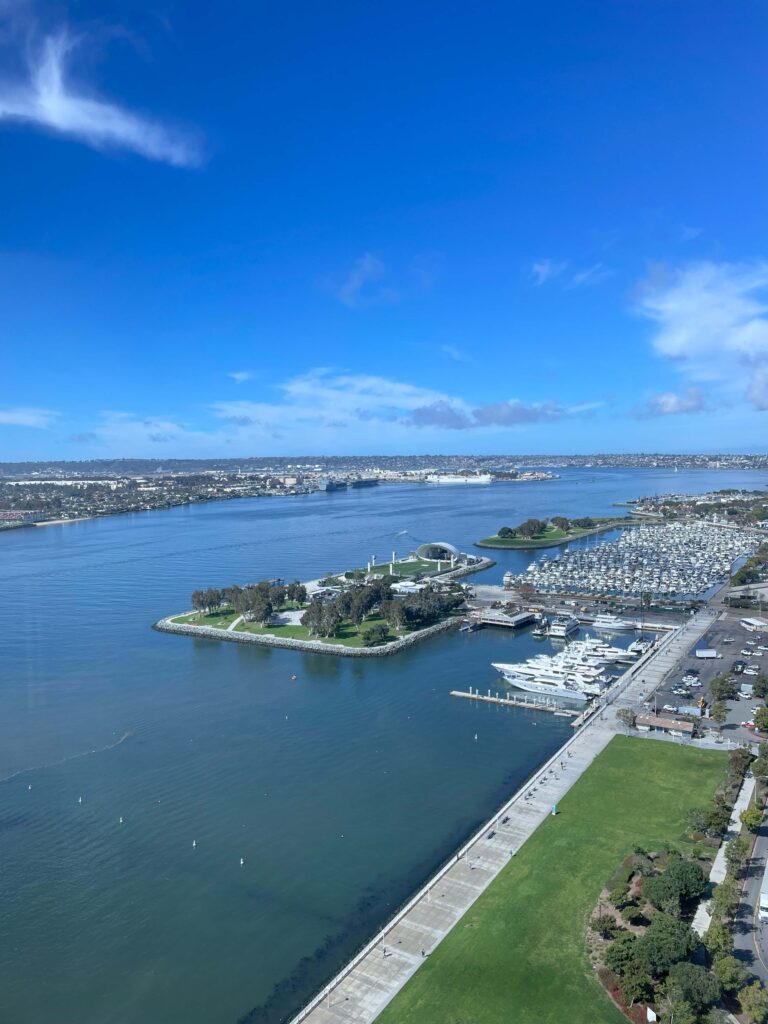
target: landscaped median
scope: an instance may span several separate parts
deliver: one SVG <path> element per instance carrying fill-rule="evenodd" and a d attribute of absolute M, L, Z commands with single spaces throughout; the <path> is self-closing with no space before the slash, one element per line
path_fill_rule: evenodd
<path fill-rule="evenodd" d="M 620 860 L 637 845 L 653 850 L 670 843 L 685 852 L 694 846 L 686 837 L 686 816 L 692 806 L 708 803 L 726 771 L 727 757 L 722 753 L 619 736 L 614 738 L 557 807 L 558 813 L 544 822 L 379 1017 L 376 1024 L 580 1024 L 619 1022 L 625 1020 L 602 988 L 587 956 L 586 939 L 590 916 L 603 885 Z"/>

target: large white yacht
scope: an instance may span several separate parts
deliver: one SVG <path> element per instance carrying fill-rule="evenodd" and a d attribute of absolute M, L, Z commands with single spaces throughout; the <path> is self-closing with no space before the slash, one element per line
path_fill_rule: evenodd
<path fill-rule="evenodd" d="M 578 619 L 574 617 L 563 616 L 554 620 L 550 625 L 548 631 L 549 637 L 555 639 L 564 639 L 578 632 L 580 628 L 580 624 Z"/>
<path fill-rule="evenodd" d="M 597 615 L 593 624 L 593 628 L 600 631 L 621 631 L 633 629 L 635 628 L 634 624 L 628 620 L 620 619 L 616 615 L 608 613 L 602 613 Z"/>
<path fill-rule="evenodd" d="M 506 683 L 515 688 L 544 696 L 560 699 L 566 699 L 584 703 L 592 696 L 572 682 L 565 679 L 547 682 L 543 679 L 529 678 L 517 674 L 516 670 L 520 667 L 513 664 L 492 663 L 494 667 L 501 673 Z"/>

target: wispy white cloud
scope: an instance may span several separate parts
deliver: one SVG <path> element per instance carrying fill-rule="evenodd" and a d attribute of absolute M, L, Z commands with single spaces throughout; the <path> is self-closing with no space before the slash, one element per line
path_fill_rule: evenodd
<path fill-rule="evenodd" d="M 601 261 L 596 262 L 580 269 L 574 267 L 570 261 L 557 261 L 550 259 L 539 259 L 534 262 L 529 270 L 533 284 L 537 287 L 556 280 L 563 287 L 567 289 L 599 284 L 612 275 L 613 271 Z"/>
<path fill-rule="evenodd" d="M 637 307 L 640 314 L 654 323 L 653 347 L 660 356 L 672 362 L 685 380 L 694 385 L 706 383 L 732 404 L 745 400 L 756 409 L 768 411 L 768 262 L 745 264 L 701 262 L 674 269 L 656 268 L 641 285 Z"/>
<path fill-rule="evenodd" d="M 226 375 L 238 383 L 244 383 L 253 379 L 255 375 L 250 371 L 231 371 Z"/>
<path fill-rule="evenodd" d="M 326 282 L 326 287 L 341 303 L 350 308 L 354 308 L 386 302 L 396 301 L 398 295 L 397 291 L 386 283 L 386 265 L 377 257 L 369 252 L 359 257 L 345 274 L 339 278 Z"/>
<path fill-rule="evenodd" d="M 595 285 L 605 280 L 611 276 L 613 271 L 603 263 L 599 261 L 573 274 L 569 282 L 569 286 L 573 288 L 578 288 L 590 285 Z"/>
<path fill-rule="evenodd" d="M 441 443 L 447 432 L 472 431 L 488 434 L 590 414 L 596 403 L 568 406 L 551 401 L 526 403 L 515 399 L 486 405 L 472 405 L 461 397 L 393 378 L 318 368 L 280 383 L 272 400 L 255 402 L 244 400 L 216 402 L 209 408 L 216 422 L 213 428 L 203 430 L 166 415 L 141 416 L 123 412 L 108 412 L 76 436 L 78 441 L 96 454 L 114 453 L 157 456 L 276 450 L 281 452 L 340 451 L 380 451 L 384 448 L 408 450 L 416 433 L 426 440 L 420 443 Z"/>
<path fill-rule="evenodd" d="M 682 393 L 672 392 L 664 392 L 650 396 L 642 406 L 635 413 L 638 418 L 650 418 L 703 412 L 706 408 L 705 398 L 701 390 L 692 386 Z"/>
<path fill-rule="evenodd" d="M 449 344 L 442 344 L 440 348 L 441 353 L 445 355 L 454 361 L 459 362 L 467 362 L 470 358 L 466 352 L 456 346 Z"/>
<path fill-rule="evenodd" d="M 59 414 L 52 410 L 33 407 L 13 407 L 4 409 L 0 408 L 0 425 L 17 426 L 45 429 L 51 426 Z"/>
<path fill-rule="evenodd" d="M 540 286 L 546 282 L 561 275 L 567 268 L 567 262 L 560 262 L 547 258 L 542 258 L 534 261 L 530 269 L 530 273 L 535 286 Z"/>
<path fill-rule="evenodd" d="M 703 233 L 701 228 L 683 224 L 680 227 L 678 231 L 678 240 L 681 242 L 688 242 L 696 239 Z"/>
<path fill-rule="evenodd" d="M 199 147 L 191 137 L 117 105 L 79 93 L 67 80 L 68 63 L 79 42 L 65 32 L 45 37 L 41 45 L 34 48 L 29 60 L 28 77 L 25 81 L 0 83 L 0 120 L 16 121 L 72 138 L 98 149 L 116 148 L 129 150 L 149 159 L 183 167 L 195 166 L 201 159 Z"/>

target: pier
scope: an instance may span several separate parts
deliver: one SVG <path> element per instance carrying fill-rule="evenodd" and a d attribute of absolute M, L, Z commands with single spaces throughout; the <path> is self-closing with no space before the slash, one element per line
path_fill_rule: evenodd
<path fill-rule="evenodd" d="M 520 628 L 536 620 L 536 614 L 530 611 L 521 612 L 514 615 L 509 615 L 499 610 L 487 608 L 481 608 L 471 613 L 470 617 L 472 621 L 484 625 L 508 627 L 513 629 Z"/>
<path fill-rule="evenodd" d="M 494 696 L 489 689 L 487 694 L 482 694 L 471 689 L 467 692 L 454 690 L 450 691 L 450 696 L 510 707 L 520 707 L 532 710 L 549 712 L 557 715 L 571 717 L 580 716 L 584 713 L 573 709 L 564 708 L 553 701 L 547 701 L 528 696 L 518 698 L 501 696 L 497 691 Z"/>

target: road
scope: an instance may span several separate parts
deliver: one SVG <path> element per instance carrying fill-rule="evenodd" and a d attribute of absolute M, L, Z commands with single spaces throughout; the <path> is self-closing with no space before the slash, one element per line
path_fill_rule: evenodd
<path fill-rule="evenodd" d="M 764 983 L 768 985 L 768 921 L 760 921 L 757 913 L 762 880 L 768 854 L 768 828 L 764 825 L 758 835 L 743 890 L 736 923 L 734 929 L 734 955 L 756 976 Z"/>

